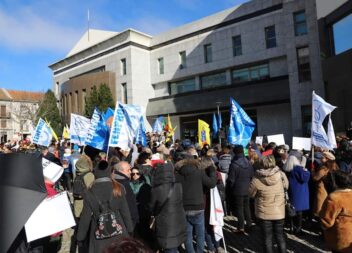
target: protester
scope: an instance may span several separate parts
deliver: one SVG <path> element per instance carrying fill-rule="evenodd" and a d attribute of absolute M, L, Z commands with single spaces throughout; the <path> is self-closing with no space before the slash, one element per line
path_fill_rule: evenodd
<path fill-rule="evenodd" d="M 164 164 L 158 164 L 155 169 L 152 189 L 151 194 L 151 200 L 149 206 L 151 212 L 155 219 L 155 234 L 159 249 L 163 252 L 171 253 L 178 252 L 177 249 L 186 239 L 186 225 L 185 212 L 183 208 L 182 195 L 182 186 L 179 182 L 175 181 L 174 170 L 172 163 L 166 163 Z"/>
<path fill-rule="evenodd" d="M 225 173 L 229 173 L 229 170 L 232 158 L 230 154 L 230 150 L 229 148 L 225 146 L 222 150 L 222 154 L 219 156 L 219 160 L 218 167 L 220 171 L 220 172 Z"/>
<path fill-rule="evenodd" d="M 333 252 L 348 253 L 352 252 L 352 205 L 351 201 L 352 197 L 352 178 L 348 173 L 341 171 L 336 171 L 332 173 L 335 180 L 336 186 L 336 190 L 329 194 L 323 205 L 320 213 L 321 223 L 324 230 L 324 235 L 327 245 Z"/>
<path fill-rule="evenodd" d="M 284 189 L 288 189 L 288 181 L 286 176 L 276 165 L 274 156 L 271 155 L 263 157 L 260 161 L 260 168 L 256 171 L 255 176 L 252 180 L 249 189 L 249 193 L 250 197 L 255 198 L 255 214 L 260 223 L 262 231 L 263 243 L 263 252 L 268 253 L 273 253 L 273 236 L 275 237 L 278 247 L 278 251 L 282 253 L 286 252 L 286 243 L 283 231 L 285 215 L 285 202 Z"/>
<path fill-rule="evenodd" d="M 111 179 L 111 171 L 106 161 L 101 161 L 98 165 L 95 172 L 95 180 L 92 186 L 84 197 L 84 201 L 83 208 L 79 224 L 77 236 L 78 243 L 81 244 L 89 235 L 89 253 L 94 253 L 101 252 L 114 241 L 120 239 L 124 236 L 127 236 L 133 232 L 133 225 L 129 210 L 125 191 L 122 185 Z M 115 223 L 121 233 L 109 238 L 103 239 L 97 239 L 97 230 L 101 228 L 101 224 L 97 224 L 102 220 L 97 220 L 103 208 L 103 205 L 110 210 L 113 211 L 116 218 Z"/>

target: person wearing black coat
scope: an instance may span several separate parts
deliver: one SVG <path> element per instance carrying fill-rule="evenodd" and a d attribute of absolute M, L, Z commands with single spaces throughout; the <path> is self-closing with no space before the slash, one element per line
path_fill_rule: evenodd
<path fill-rule="evenodd" d="M 155 169 L 151 194 L 151 200 L 149 206 L 150 211 L 155 218 L 155 231 L 156 239 L 160 249 L 164 252 L 177 252 L 177 248 L 184 242 L 186 241 L 186 222 L 185 213 L 183 208 L 182 195 L 182 186 L 179 182 L 175 182 L 173 166 L 170 162 L 163 164 L 158 164 Z"/>
<path fill-rule="evenodd" d="M 126 193 L 126 198 L 128 203 L 129 209 L 131 213 L 131 217 L 133 222 L 134 229 L 136 225 L 139 221 L 139 216 L 137 204 L 135 195 L 130 185 L 130 180 L 131 168 L 129 163 L 125 161 L 122 161 L 117 164 L 113 166 L 113 178 L 118 182 L 124 186 Z"/>
<path fill-rule="evenodd" d="M 83 208 L 80 219 L 77 235 L 78 244 L 85 240 L 89 230 L 89 253 L 100 253 L 109 245 L 113 242 L 127 236 L 133 232 L 133 226 L 126 198 L 126 194 L 122 185 L 111 179 L 111 171 L 106 161 L 101 161 L 98 165 L 95 171 L 95 181 L 84 197 Z M 98 200 L 102 203 L 109 202 L 110 207 L 117 217 L 117 223 L 122 226 L 123 233 L 124 234 L 105 239 L 96 239 L 95 234 L 97 226 L 97 217 L 100 213 Z M 115 191 L 118 193 L 115 195 Z"/>
<path fill-rule="evenodd" d="M 254 169 L 251 164 L 245 156 L 244 157 L 243 146 L 239 145 L 234 147 L 235 156 L 231 164 L 227 181 L 227 186 L 231 196 L 230 196 L 233 208 L 236 215 L 238 219 L 238 223 L 237 232 L 244 233 L 244 220 L 246 220 L 247 226 L 250 229 L 252 222 L 250 209 L 249 202 L 249 198 L 248 193 L 251 180 L 254 175 Z"/>

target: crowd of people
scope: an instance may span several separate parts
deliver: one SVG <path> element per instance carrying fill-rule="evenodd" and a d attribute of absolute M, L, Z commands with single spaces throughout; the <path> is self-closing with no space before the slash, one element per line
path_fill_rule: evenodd
<path fill-rule="evenodd" d="M 136 145 L 128 152 L 113 147 L 106 153 L 88 147 L 79 147 L 66 141 L 41 148 L 27 142 L 1 144 L 0 149 L 1 153 L 22 152 L 41 152 L 43 157 L 64 167 L 64 173 L 58 182 L 45 181 L 49 196 L 55 195 L 59 191 L 66 190 L 72 202 L 74 215 L 77 223 L 71 242 L 71 251 L 98 253 L 103 252 L 177 252 L 182 245 L 188 253 L 203 252 L 206 248 L 208 252 L 224 252 L 223 241 L 216 241 L 213 228 L 209 223 L 210 207 L 210 189 L 217 187 L 226 215 L 234 215 L 237 219 L 236 228 L 232 231 L 231 236 L 238 236 L 251 233 L 254 226 L 260 226 L 262 233 L 262 252 L 270 253 L 274 251 L 274 243 L 280 253 L 286 252 L 286 239 L 284 228 L 299 236 L 306 228 L 314 226 L 322 232 L 327 248 L 335 252 L 352 252 L 352 177 L 352 146 L 348 139 L 338 139 L 338 148 L 334 150 L 325 150 L 315 147 L 313 152 L 290 150 L 290 146 L 271 143 L 261 145 L 251 142 L 245 147 L 238 145 L 205 145 L 193 144 L 188 140 L 170 142 L 157 135 L 150 134 L 147 147 Z M 61 232 L 49 237 L 46 242 L 29 244 L 30 252 L 48 252 L 49 243 L 51 252 L 58 252 L 59 242 L 54 250 L 52 241 L 62 237 Z"/>

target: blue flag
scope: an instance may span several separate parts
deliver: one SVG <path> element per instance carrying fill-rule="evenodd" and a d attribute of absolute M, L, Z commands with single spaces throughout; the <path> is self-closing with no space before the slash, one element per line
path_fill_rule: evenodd
<path fill-rule="evenodd" d="M 140 126 L 139 126 L 136 138 L 136 144 L 139 144 L 143 146 L 144 147 L 148 146 L 147 145 L 146 133 L 144 121 L 143 117 L 141 117 L 140 120 Z"/>
<path fill-rule="evenodd" d="M 213 132 L 214 135 L 217 135 L 219 130 L 218 125 L 217 119 L 215 113 L 213 113 L 213 120 L 212 124 Z"/>
<path fill-rule="evenodd" d="M 245 148 L 249 142 L 250 142 L 252 134 L 255 128 L 255 124 L 241 107 L 235 100 L 231 98 L 230 121 L 229 132 L 228 137 L 228 141 L 230 144 L 234 144 L 241 145 Z"/>
<path fill-rule="evenodd" d="M 218 119 L 218 129 L 220 130 L 222 127 L 222 120 L 221 113 L 219 110 Z"/>
<path fill-rule="evenodd" d="M 155 133 L 159 133 L 159 134 L 163 132 L 163 120 L 164 122 L 163 116 L 159 116 L 154 123 L 153 128 L 153 132 Z"/>
<path fill-rule="evenodd" d="M 97 108 L 96 107 L 92 116 L 91 123 L 91 124 L 86 137 L 85 144 L 100 150 L 106 151 L 108 149 L 109 133 L 109 129 L 102 114 L 101 114 Z"/>

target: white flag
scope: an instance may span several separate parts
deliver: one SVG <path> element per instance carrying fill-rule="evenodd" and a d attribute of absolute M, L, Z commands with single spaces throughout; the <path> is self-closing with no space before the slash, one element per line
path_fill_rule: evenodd
<path fill-rule="evenodd" d="M 214 226 L 214 233 L 216 241 L 222 240 L 223 236 L 223 232 L 222 228 L 224 225 L 224 219 L 223 221 L 224 213 L 223 208 L 220 196 L 217 187 L 215 187 L 210 190 L 211 203 L 210 212 L 210 217 L 209 224 Z"/>
<path fill-rule="evenodd" d="M 328 103 L 313 91 L 312 100 L 312 124 L 311 135 L 312 145 L 323 148 L 331 150 L 331 149 L 336 148 L 336 141 L 333 127 L 331 119 L 331 113 L 336 107 Z M 329 116 L 328 127 L 328 131 L 326 132 L 323 126 L 323 122 L 327 116 Z"/>
<path fill-rule="evenodd" d="M 85 140 L 88 133 L 88 131 L 90 127 L 90 119 L 87 118 L 80 115 L 75 114 L 71 113 L 70 132 L 70 142 L 74 144 L 81 146 L 85 145 Z"/>
<path fill-rule="evenodd" d="M 52 137 L 52 132 L 51 130 L 44 120 L 40 118 L 33 134 L 33 143 L 44 146 L 48 147 L 50 145 L 53 135 Z"/>

